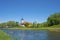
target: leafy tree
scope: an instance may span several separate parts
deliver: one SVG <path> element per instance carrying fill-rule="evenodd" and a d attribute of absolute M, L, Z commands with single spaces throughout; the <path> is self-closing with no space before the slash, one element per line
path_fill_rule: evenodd
<path fill-rule="evenodd" d="M 50 15 L 47 20 L 47 21 L 49 25 L 50 26 L 60 24 L 60 13 L 57 13 Z"/>
<path fill-rule="evenodd" d="M 33 22 L 33 28 L 37 28 L 37 22 L 35 22 L 37 21 Z"/>
<path fill-rule="evenodd" d="M 41 26 L 40 25 L 38 22 L 37 27 L 37 28 Z"/>
<path fill-rule="evenodd" d="M 0 24 L 1 29 L 3 27 L 18 27 L 19 25 L 19 23 L 14 21 L 7 21 L 9 22 L 1 23 Z"/>
<path fill-rule="evenodd" d="M 16 26 L 19 26 L 19 22 L 16 22 Z"/>
<path fill-rule="evenodd" d="M 16 26 L 18 24 L 14 21 L 8 21 L 7 24 L 7 26 L 12 27 Z"/>
<path fill-rule="evenodd" d="M 6 27 L 7 25 L 7 23 L 0 23 L 0 27 Z"/>
<path fill-rule="evenodd" d="M 29 27 L 29 23 L 25 22 L 27 23 L 23 24 L 27 27 Z"/>

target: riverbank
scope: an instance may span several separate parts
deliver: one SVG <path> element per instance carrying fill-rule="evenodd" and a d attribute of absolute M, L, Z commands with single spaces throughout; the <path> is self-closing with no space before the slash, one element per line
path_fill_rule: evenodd
<path fill-rule="evenodd" d="M 2 28 L 4 29 L 15 30 L 43 30 L 54 31 L 59 31 L 60 33 L 60 28 L 51 28 L 47 27 L 43 27 L 41 28 Z"/>
<path fill-rule="evenodd" d="M 55 26 L 45 27 L 35 28 L 31 28 L 23 27 L 19 27 L 7 28 L 0 28 L 1 29 L 5 29 L 16 30 L 44 30 L 55 31 L 59 31 L 60 33 L 60 25 L 53 25 Z"/>
<path fill-rule="evenodd" d="M 0 29 L 0 40 L 12 40 L 9 35 L 8 35 L 2 31 Z"/>

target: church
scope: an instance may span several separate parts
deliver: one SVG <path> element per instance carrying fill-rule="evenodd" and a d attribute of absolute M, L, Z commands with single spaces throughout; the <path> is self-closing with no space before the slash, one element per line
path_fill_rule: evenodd
<path fill-rule="evenodd" d="M 21 26 L 25 26 L 25 24 L 27 24 L 31 25 L 33 23 L 25 21 L 22 17 L 21 20 L 21 24 L 20 22 Z"/>

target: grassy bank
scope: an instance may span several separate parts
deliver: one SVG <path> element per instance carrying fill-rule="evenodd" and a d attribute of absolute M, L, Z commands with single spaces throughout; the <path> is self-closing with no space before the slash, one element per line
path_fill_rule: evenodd
<path fill-rule="evenodd" d="M 44 30 L 55 31 L 60 31 L 60 25 L 55 25 L 50 27 L 46 27 L 34 28 L 29 28 L 23 27 L 19 28 L 19 27 L 10 28 L 6 28 L 4 29 L 16 30 Z"/>
<path fill-rule="evenodd" d="M 11 36 L 9 36 L 5 33 L 0 30 L 0 40 L 13 40 L 9 37 Z"/>

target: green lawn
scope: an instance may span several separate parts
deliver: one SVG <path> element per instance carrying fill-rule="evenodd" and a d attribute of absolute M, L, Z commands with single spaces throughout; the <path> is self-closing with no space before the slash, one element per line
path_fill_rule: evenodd
<path fill-rule="evenodd" d="M 11 36 L 9 36 L 5 33 L 0 30 L 0 40 L 13 40 L 9 37 Z"/>

